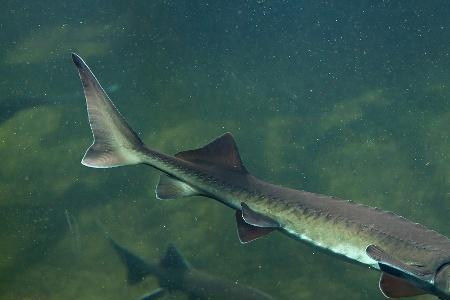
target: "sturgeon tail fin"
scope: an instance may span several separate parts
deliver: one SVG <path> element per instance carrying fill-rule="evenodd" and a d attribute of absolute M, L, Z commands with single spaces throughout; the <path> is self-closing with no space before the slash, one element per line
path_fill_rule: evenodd
<path fill-rule="evenodd" d="M 142 151 L 145 147 L 138 136 L 127 123 L 111 101 L 92 72 L 82 58 L 76 54 L 72 52 L 72 58 L 78 70 L 83 87 L 87 105 L 88 117 L 94 140 L 92 144 L 86 152 L 82 160 L 82 164 L 90 167 L 99 168 L 107 168 L 128 165 L 137 164 L 142 162 Z"/>
<path fill-rule="evenodd" d="M 109 239 L 110 243 L 119 256 L 121 260 L 125 265 L 127 269 L 127 282 L 130 284 L 135 284 L 141 282 L 147 275 L 152 274 L 156 275 L 154 271 L 154 267 L 153 267 L 145 262 L 138 256 L 119 244 L 110 238 Z"/>
<path fill-rule="evenodd" d="M 165 270 L 165 272 L 176 273 L 182 273 L 190 269 L 190 265 L 173 245 L 169 245 L 164 256 L 161 259 L 158 265 L 147 263 L 137 255 L 126 248 L 119 244 L 111 238 L 107 237 L 111 245 L 118 255 L 120 259 L 126 267 L 127 271 L 127 282 L 130 284 L 135 284 L 141 282 L 148 275 L 156 276 L 160 281 L 162 277 L 161 269 Z M 152 297 L 147 299 L 153 299 Z"/>

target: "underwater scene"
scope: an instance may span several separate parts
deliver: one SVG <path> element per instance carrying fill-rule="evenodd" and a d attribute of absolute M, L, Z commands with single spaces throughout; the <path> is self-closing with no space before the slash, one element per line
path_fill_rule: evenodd
<path fill-rule="evenodd" d="M 419 299 L 450 299 L 450 242 L 442 236 L 450 237 L 450 4 L 446 1 L 174 1 L 167 0 L 143 1 L 20 1 L 4 0 L 0 12 L 0 235 L 0 300 L 140 299 L 275 299 L 279 300 L 344 299 L 385 299 L 385 295 Z M 275 187 L 253 178 L 277 185 L 355 201 L 349 202 Z M 299 204 L 290 198 L 296 193 L 306 198 Z M 412 222 L 382 211 L 394 212 Z M 82 159 L 94 139 L 96 143 Z M 90 110 L 87 115 L 85 92 Z"/>

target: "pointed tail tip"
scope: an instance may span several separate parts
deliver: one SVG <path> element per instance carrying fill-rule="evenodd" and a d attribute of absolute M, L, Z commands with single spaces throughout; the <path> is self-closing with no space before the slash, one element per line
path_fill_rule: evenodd
<path fill-rule="evenodd" d="M 84 62 L 82 58 L 77 54 L 74 52 L 71 53 L 72 59 L 74 63 L 78 69 L 82 69 L 84 64 Z"/>

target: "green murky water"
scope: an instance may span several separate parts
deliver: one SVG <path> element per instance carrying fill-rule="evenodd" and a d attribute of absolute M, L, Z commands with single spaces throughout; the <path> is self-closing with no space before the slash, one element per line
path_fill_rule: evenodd
<path fill-rule="evenodd" d="M 445 1 L 359 1 L 146 1 L 43 1 L 3 1 L 0 19 L 0 214 L 0 299 L 28 300 L 47 299 L 132 299 L 157 287 L 157 281 L 151 277 L 136 286 L 127 286 L 125 269 L 105 239 L 97 221 L 101 221 L 116 240 L 151 261 L 157 261 L 169 243 L 175 244 L 187 259 L 199 269 L 264 290 L 280 300 L 323 299 L 383 299 L 377 288 L 378 273 L 337 260 L 277 233 L 247 245 L 238 243 L 232 210 L 206 198 L 192 198 L 168 202 L 157 201 L 153 192 L 159 173 L 145 166 L 101 170 L 82 167 L 80 160 L 91 139 L 80 82 L 68 53 L 75 51 L 84 57 L 119 108 L 147 144 L 166 153 L 199 147 L 227 130 L 236 137 L 246 168 L 259 177 L 278 184 L 341 197 L 393 211 L 450 236 L 450 134 L 450 5 Z M 182 293 L 173 293 L 165 299 L 188 299 Z"/>

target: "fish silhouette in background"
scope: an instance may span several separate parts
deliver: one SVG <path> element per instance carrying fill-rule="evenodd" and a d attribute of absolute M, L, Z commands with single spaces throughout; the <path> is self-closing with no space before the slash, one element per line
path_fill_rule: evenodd
<path fill-rule="evenodd" d="M 110 243 L 117 253 L 127 269 L 127 280 L 129 284 L 135 284 L 141 282 L 146 276 L 150 275 L 155 276 L 158 280 L 160 288 L 142 296 L 138 300 L 152 300 L 162 298 L 167 292 L 176 291 L 180 291 L 187 294 L 191 300 L 206 300 L 210 299 L 221 300 L 237 299 L 248 300 L 273 300 L 272 297 L 256 289 L 244 286 L 237 282 L 230 282 L 221 278 L 199 271 L 192 267 L 181 255 L 173 245 L 169 245 L 163 258 L 157 263 L 146 262 L 138 256 L 116 242 L 113 239 L 109 238 Z"/>
<path fill-rule="evenodd" d="M 89 120 L 94 138 L 93 144 L 89 147 L 81 163 L 93 168 L 108 168 L 126 165 L 147 164 L 163 172 L 156 188 L 156 198 L 161 199 L 171 199 L 196 195 L 214 199 L 234 209 L 239 238 L 244 244 L 276 230 L 325 250 L 334 255 L 381 271 L 379 286 L 385 296 L 393 298 L 407 297 L 424 294 L 432 294 L 442 299 L 450 300 L 450 239 L 419 224 L 411 222 L 393 213 L 333 197 L 283 187 L 265 182 L 251 175 L 243 165 L 235 142 L 231 134 L 227 133 L 201 148 L 180 152 L 173 156 L 164 154 L 145 146 L 138 136 L 129 126 L 110 100 L 89 68 L 77 54 L 71 54 L 77 68 L 84 88 Z"/>

